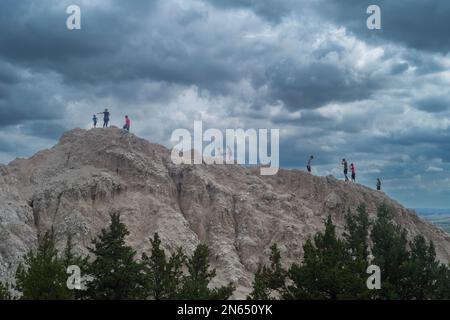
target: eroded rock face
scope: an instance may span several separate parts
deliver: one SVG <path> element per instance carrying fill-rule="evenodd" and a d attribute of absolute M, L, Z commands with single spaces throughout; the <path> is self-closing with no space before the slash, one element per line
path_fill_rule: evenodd
<path fill-rule="evenodd" d="M 13 277 L 15 269 L 22 257 L 28 250 L 36 245 L 37 235 L 34 223 L 33 211 L 31 207 L 21 195 L 19 191 L 16 187 L 17 182 L 14 177 L 9 175 L 8 169 L 4 166 L 0 166 L 0 280 L 8 279 Z"/>
<path fill-rule="evenodd" d="M 67 233 L 73 234 L 79 251 L 86 253 L 91 240 L 109 223 L 109 213 L 119 212 L 131 233 L 127 240 L 138 252 L 148 251 L 152 234 L 158 232 L 170 252 L 180 245 L 190 254 L 200 242 L 208 244 L 211 250 L 211 263 L 217 270 L 216 285 L 232 281 L 238 286 L 236 297 L 243 297 L 249 290 L 253 274 L 259 262 L 267 260 L 270 246 L 276 241 L 279 245 L 288 264 L 302 257 L 302 244 L 310 236 L 323 228 L 323 221 L 330 213 L 340 232 L 343 228 L 344 212 L 349 209 L 354 212 L 359 204 L 365 203 L 371 217 L 375 216 L 377 206 L 385 202 L 396 210 L 395 221 L 408 229 L 410 237 L 420 233 L 435 243 L 439 260 L 450 261 L 450 236 L 420 218 L 380 192 L 355 184 L 341 182 L 332 177 L 317 177 L 296 170 L 280 170 L 276 176 L 260 176 L 258 168 L 249 169 L 234 165 L 175 165 L 170 162 L 170 151 L 116 128 L 87 130 L 75 129 L 65 134 L 57 145 L 28 159 L 20 159 L 0 168 L 0 278 L 5 279 L 11 276 L 24 252 L 35 246 L 38 233 L 53 227 L 60 247 L 64 246 Z"/>

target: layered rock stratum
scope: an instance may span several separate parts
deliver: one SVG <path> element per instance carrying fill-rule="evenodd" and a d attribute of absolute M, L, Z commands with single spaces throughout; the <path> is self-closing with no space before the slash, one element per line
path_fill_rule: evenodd
<path fill-rule="evenodd" d="M 109 222 L 111 213 L 120 212 L 123 221 L 131 232 L 126 241 L 140 253 L 149 251 L 151 235 L 159 232 L 168 254 L 181 245 L 189 255 L 199 243 L 206 243 L 211 249 L 210 262 L 218 270 L 214 285 L 232 282 L 238 287 L 234 297 L 244 297 L 249 292 L 253 274 L 259 263 L 267 261 L 271 244 L 278 243 L 287 264 L 301 259 L 303 242 L 318 231 L 323 231 L 323 220 L 331 214 L 339 232 L 343 232 L 344 214 L 349 208 L 353 213 L 360 204 L 365 204 L 371 218 L 375 217 L 377 207 L 384 203 L 394 209 L 396 222 L 408 230 L 409 237 L 421 234 L 435 244 L 438 258 L 443 262 L 450 261 L 450 235 L 418 217 L 415 212 L 406 209 L 383 193 L 358 184 L 346 183 L 331 177 L 317 177 L 301 171 L 281 169 L 275 176 L 261 176 L 259 168 L 247 168 L 237 165 L 176 165 L 171 162 L 169 150 L 160 145 L 154 144 L 117 128 L 87 130 L 75 129 L 63 135 L 57 145 L 28 159 L 16 159 L 6 166 L 0 166 L 0 280 L 10 280 L 24 253 L 36 247 L 38 234 L 53 228 L 59 248 L 63 248 L 68 233 L 72 234 L 79 251 L 85 253 L 92 240 Z"/>

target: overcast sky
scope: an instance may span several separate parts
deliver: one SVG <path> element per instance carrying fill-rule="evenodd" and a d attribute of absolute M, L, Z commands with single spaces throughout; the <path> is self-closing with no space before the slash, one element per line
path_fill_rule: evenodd
<path fill-rule="evenodd" d="M 450 207 L 450 37 L 449 33 L 450 1 L 396 0 L 377 1 L 351 0 L 87 0 L 0 0 L 0 163 L 7 163 L 16 157 L 26 157 L 55 144 L 64 131 L 77 127 L 90 128 L 92 114 L 110 106 L 113 124 L 121 126 L 124 113 L 133 119 L 133 133 L 169 147 L 170 134 L 176 128 L 192 129 L 194 120 L 203 120 L 205 126 L 216 128 L 280 128 L 280 159 L 282 167 L 303 169 L 310 153 L 315 155 L 314 174 L 342 177 L 340 161 L 343 157 L 356 164 L 359 181 L 373 188 L 377 177 L 382 178 L 386 193 L 410 207 Z M 82 30 L 68 31 L 66 27 L 66 8 L 72 4 L 80 5 L 82 12 Z M 366 26 L 368 4 L 381 6 L 382 30 L 368 30 Z"/>

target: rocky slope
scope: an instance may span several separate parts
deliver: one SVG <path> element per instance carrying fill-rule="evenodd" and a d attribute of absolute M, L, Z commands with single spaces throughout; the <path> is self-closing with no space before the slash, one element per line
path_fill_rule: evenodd
<path fill-rule="evenodd" d="M 384 194 L 359 185 L 341 182 L 332 177 L 317 177 L 295 170 L 280 170 L 276 176 L 260 176 L 258 168 L 245 168 L 235 165 L 174 165 L 170 160 L 170 151 L 159 145 L 153 144 L 116 128 L 87 130 L 75 129 L 65 134 L 54 148 L 40 152 L 29 159 L 18 159 L 0 168 L 0 280 L 10 278 L 23 253 L 36 245 L 37 234 L 54 227 L 59 246 L 63 246 L 68 232 L 74 236 L 79 250 L 85 252 L 91 240 L 109 221 L 109 214 L 118 210 L 131 233 L 127 242 L 140 252 L 148 250 L 150 245 L 149 239 L 156 231 L 160 234 L 168 252 L 181 245 L 189 254 L 201 241 L 211 247 L 211 263 L 219 271 L 215 281 L 218 285 L 232 280 L 238 287 L 236 297 L 242 297 L 248 292 L 257 264 L 267 258 L 271 243 L 278 242 L 288 263 L 302 256 L 302 243 L 315 232 L 323 229 L 323 220 L 330 213 L 341 232 L 344 212 L 349 208 L 354 211 L 360 203 L 365 203 L 372 218 L 378 205 L 386 203 L 396 209 L 396 222 L 406 227 L 411 237 L 419 233 L 435 243 L 439 259 L 450 261 L 450 236 L 401 206 Z"/>

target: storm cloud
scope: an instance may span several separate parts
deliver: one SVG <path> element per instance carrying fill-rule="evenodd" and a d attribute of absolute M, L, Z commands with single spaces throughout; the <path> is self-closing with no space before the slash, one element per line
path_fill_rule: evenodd
<path fill-rule="evenodd" d="M 217 128 L 279 128 L 281 133 L 281 165 L 288 168 L 303 168 L 309 154 L 315 154 L 313 172 L 319 175 L 333 174 L 342 178 L 340 159 L 345 158 L 356 164 L 359 182 L 373 186 L 377 177 L 383 178 L 385 191 L 408 206 L 427 207 L 449 207 L 450 177 L 450 107 L 450 41 L 446 32 L 450 3 L 442 1 L 401 0 L 397 1 L 323 0 L 306 1 L 282 0 L 137 0 L 125 2 L 117 0 L 77 1 L 82 13 L 82 29 L 70 31 L 66 28 L 66 9 L 73 1 L 41 0 L 2 0 L 0 7 L 0 162 L 6 163 L 16 157 L 28 156 L 55 143 L 64 131 L 76 127 L 89 128 L 92 114 L 109 106 L 113 124 L 120 126 L 125 113 L 133 119 L 133 132 L 152 141 L 169 146 L 170 133 L 176 128 L 192 128 L 193 120 L 203 120 L 206 126 Z M 382 15 L 382 30 L 368 30 L 366 26 L 368 4 L 379 4 Z"/>

